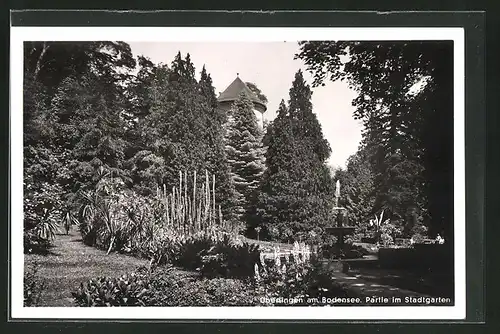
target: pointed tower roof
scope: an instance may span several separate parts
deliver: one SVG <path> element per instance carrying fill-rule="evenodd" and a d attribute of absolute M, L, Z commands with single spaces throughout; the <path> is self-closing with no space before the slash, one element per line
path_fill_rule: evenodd
<path fill-rule="evenodd" d="M 254 104 L 258 104 L 262 106 L 266 110 L 267 108 L 264 103 L 262 103 L 255 93 L 253 93 L 243 81 L 237 76 L 235 80 L 222 92 L 218 98 L 218 102 L 232 102 L 238 99 L 239 95 L 243 92 L 248 95 Z"/>

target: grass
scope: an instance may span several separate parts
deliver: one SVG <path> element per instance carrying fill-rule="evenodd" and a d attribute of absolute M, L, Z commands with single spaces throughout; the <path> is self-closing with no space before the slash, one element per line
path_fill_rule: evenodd
<path fill-rule="evenodd" d="M 148 261 L 120 254 L 112 254 L 108 255 L 103 251 L 84 245 L 81 241 L 80 235 L 76 232 L 73 232 L 68 235 L 57 235 L 54 242 L 54 246 L 47 255 L 38 255 L 32 254 L 24 256 L 25 261 L 24 265 L 26 270 L 27 266 L 37 262 L 40 265 L 39 272 L 40 277 L 46 280 L 46 287 L 40 301 L 40 306 L 74 306 L 71 292 L 75 290 L 82 282 L 101 276 L 116 277 L 135 270 L 141 266 L 148 265 Z"/>
<path fill-rule="evenodd" d="M 150 265 L 147 260 L 121 254 L 113 253 L 106 256 L 106 252 L 83 244 L 80 234 L 74 231 L 67 235 L 58 233 L 48 253 L 43 255 L 37 254 L 24 254 L 24 265 L 25 271 L 35 263 L 39 265 L 38 275 L 45 281 L 46 286 L 38 306 L 49 306 L 54 307 L 75 306 L 71 293 L 83 282 L 100 277 L 118 277 L 124 274 L 134 271 L 140 267 Z M 294 245 L 281 244 L 249 239 L 245 241 L 259 244 L 263 247 L 274 245 L 279 246 L 283 250 L 290 248 Z"/>

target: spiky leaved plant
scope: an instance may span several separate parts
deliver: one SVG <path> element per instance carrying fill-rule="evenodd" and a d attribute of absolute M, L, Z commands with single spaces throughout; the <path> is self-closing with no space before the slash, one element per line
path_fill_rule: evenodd
<path fill-rule="evenodd" d="M 63 227 L 65 231 L 66 235 L 68 235 L 70 230 L 72 226 L 77 225 L 78 225 L 78 220 L 71 210 L 72 209 L 67 209 L 62 212 L 61 217 L 61 224 Z"/>
<path fill-rule="evenodd" d="M 45 208 L 43 211 L 43 215 L 38 223 L 34 229 L 37 236 L 42 239 L 47 240 L 51 240 L 55 238 L 57 228 L 57 224 L 53 218 L 54 209 L 49 209 Z"/>

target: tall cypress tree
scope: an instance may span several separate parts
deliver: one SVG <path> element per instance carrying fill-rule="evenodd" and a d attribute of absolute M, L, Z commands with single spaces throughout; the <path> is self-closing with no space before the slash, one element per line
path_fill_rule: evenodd
<path fill-rule="evenodd" d="M 253 108 L 252 102 L 246 94 L 241 93 L 231 109 L 229 119 L 226 148 L 234 184 L 238 198 L 238 205 L 236 210 L 238 217 L 243 217 L 249 212 L 255 201 L 255 193 L 257 189 L 265 167 L 264 162 L 264 151 L 262 145 L 262 133 L 259 127 Z"/>
<path fill-rule="evenodd" d="M 309 85 L 306 84 L 301 69 L 296 74 L 291 88 L 289 92 L 289 99 L 288 106 L 290 117 L 293 122 L 293 129 L 295 138 L 300 141 L 309 146 L 314 154 L 316 159 L 322 164 L 327 160 L 331 153 L 331 149 L 329 143 L 323 136 L 321 126 L 316 116 L 313 112 L 313 108 L 311 100 L 312 92 Z"/>
<path fill-rule="evenodd" d="M 277 112 L 277 117 L 268 125 L 264 140 L 267 148 L 266 155 L 266 169 L 258 193 L 255 218 L 250 221 L 248 233 L 250 237 L 256 237 L 255 228 L 258 227 L 262 229 L 261 235 L 265 238 L 278 239 L 283 236 L 292 236 L 291 230 L 287 230 L 286 222 L 289 221 L 290 212 L 291 194 L 293 193 L 295 184 L 291 176 L 294 165 L 295 156 L 292 126 L 285 102 L 282 99 Z"/>
<path fill-rule="evenodd" d="M 208 108 L 205 97 L 199 93 L 199 85 L 195 78 L 194 66 L 187 55 L 184 60 L 178 52 L 170 68 L 163 66 L 158 67 L 150 90 L 151 98 L 151 106 L 149 114 L 145 117 L 142 131 L 148 150 L 163 159 L 165 163 L 162 178 L 157 182 L 166 184 L 169 188 L 177 184 L 178 175 L 179 171 L 203 171 L 206 167 L 206 152 L 208 151 L 207 134 L 209 130 L 207 126 Z"/>
<path fill-rule="evenodd" d="M 288 108 L 282 100 L 276 118 L 267 130 L 266 141 L 268 147 L 266 157 L 266 163 L 267 169 L 262 182 L 257 207 L 257 217 L 255 225 L 261 224 L 267 237 L 284 241 L 290 241 L 305 238 L 308 232 L 315 229 L 319 230 L 329 223 L 331 200 L 333 192 L 333 184 L 326 161 L 330 153 L 329 143 L 323 138 L 321 127 L 312 109 L 311 97 L 312 93 L 309 86 L 305 82 L 301 71 L 296 74 L 291 90 Z"/>

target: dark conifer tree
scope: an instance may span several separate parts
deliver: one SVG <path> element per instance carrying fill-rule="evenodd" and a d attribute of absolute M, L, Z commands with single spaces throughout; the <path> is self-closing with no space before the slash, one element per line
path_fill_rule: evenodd
<path fill-rule="evenodd" d="M 255 198 L 255 193 L 264 170 L 264 152 L 262 144 L 262 133 L 253 110 L 253 105 L 251 100 L 246 94 L 242 93 L 236 101 L 230 111 L 226 148 L 233 181 L 237 193 L 238 199 L 237 213 L 239 217 L 244 218 L 254 204 Z"/>
<path fill-rule="evenodd" d="M 147 144 L 147 149 L 165 161 L 163 176 L 158 182 L 165 185 L 169 188 L 173 187 L 177 182 L 179 171 L 203 171 L 206 167 L 205 155 L 208 150 L 207 135 L 208 130 L 206 125 L 208 116 L 206 98 L 199 93 L 198 86 L 195 77 L 194 66 L 191 62 L 189 57 L 182 59 L 180 52 L 175 58 L 170 68 L 165 65 L 158 67 L 150 90 L 151 98 L 151 106 L 149 115 L 145 117 L 142 132 Z"/>
<path fill-rule="evenodd" d="M 307 234 L 314 229 L 319 231 L 329 222 L 333 191 L 332 179 L 326 161 L 330 153 L 329 143 L 323 138 L 321 127 L 312 109 L 311 97 L 312 93 L 309 86 L 305 82 L 301 71 L 296 74 L 291 90 L 288 108 L 282 100 L 279 108 L 277 117 L 268 128 L 266 138 L 267 146 L 266 163 L 267 169 L 261 186 L 257 212 L 264 229 L 270 238 L 288 241 L 307 238 Z"/>
<path fill-rule="evenodd" d="M 216 202 L 221 205 L 223 217 L 229 221 L 235 222 L 236 218 L 237 195 L 232 178 L 225 148 L 224 133 L 224 125 L 227 119 L 227 115 L 219 108 L 211 77 L 206 70 L 205 66 L 203 66 L 199 84 L 199 90 L 202 96 L 206 98 L 207 115 L 206 119 L 207 123 L 207 141 L 209 149 L 206 153 L 207 168 L 212 173 L 216 175 Z"/>
<path fill-rule="evenodd" d="M 179 171 L 192 173 L 197 170 L 198 175 L 204 175 L 205 170 L 216 176 L 216 203 L 221 205 L 223 217 L 228 220 L 234 220 L 235 193 L 229 171 L 224 145 L 223 125 L 225 121 L 225 114 L 219 111 L 211 77 L 203 67 L 199 83 L 195 77 L 195 69 L 188 54 L 184 59 L 178 52 L 170 67 L 160 65 L 148 71 L 142 81 L 150 80 L 150 87 L 143 93 L 147 96 L 137 100 L 150 106 L 139 119 L 138 126 L 140 134 L 140 142 L 144 144 L 129 161 L 128 165 L 135 184 L 136 189 L 144 193 L 154 193 L 157 186 L 164 184 L 169 188 L 177 185 Z"/>

